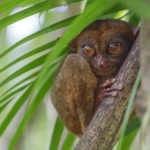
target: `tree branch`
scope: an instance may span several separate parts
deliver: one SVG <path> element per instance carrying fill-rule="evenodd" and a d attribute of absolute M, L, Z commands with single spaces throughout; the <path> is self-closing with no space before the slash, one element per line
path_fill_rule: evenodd
<path fill-rule="evenodd" d="M 139 69 L 139 49 L 138 38 L 137 38 L 133 45 L 129 54 L 120 69 L 117 75 L 116 76 L 117 81 L 116 82 L 113 86 L 120 84 L 124 84 L 124 89 L 120 92 L 119 93 L 117 97 L 108 97 L 104 98 L 103 102 L 102 102 L 94 116 L 90 124 L 82 137 L 76 147 L 75 150 L 111 150 L 113 147 L 116 141 L 124 114 L 124 113 L 126 109 L 131 91 Z"/>

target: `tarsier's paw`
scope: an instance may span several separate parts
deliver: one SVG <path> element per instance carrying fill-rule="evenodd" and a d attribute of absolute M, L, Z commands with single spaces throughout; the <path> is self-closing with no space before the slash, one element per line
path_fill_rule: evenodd
<path fill-rule="evenodd" d="M 111 78 L 111 79 L 106 80 L 102 85 L 101 84 L 99 89 L 97 98 L 99 99 L 103 98 L 107 96 L 113 96 L 113 97 L 117 96 L 118 91 L 121 91 L 123 89 L 123 85 L 121 84 L 114 87 L 109 87 L 112 86 L 116 81 L 116 79 L 115 78 Z"/>
<path fill-rule="evenodd" d="M 123 85 L 122 84 L 115 86 L 111 87 L 116 81 L 116 79 L 115 78 L 111 78 L 107 80 L 101 85 L 100 86 L 98 92 L 97 99 L 96 97 L 95 111 L 97 109 L 99 105 L 102 101 L 104 97 L 110 96 L 114 97 L 117 96 L 119 90 L 120 92 L 123 88 Z"/>

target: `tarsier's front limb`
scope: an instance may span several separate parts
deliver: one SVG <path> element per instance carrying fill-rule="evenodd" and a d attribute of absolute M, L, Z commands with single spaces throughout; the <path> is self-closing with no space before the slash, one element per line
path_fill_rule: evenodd
<path fill-rule="evenodd" d="M 107 80 L 99 86 L 97 93 L 95 102 L 94 111 L 95 112 L 102 101 L 104 97 L 110 96 L 114 97 L 117 96 L 119 90 L 120 92 L 123 88 L 123 85 L 121 84 L 117 86 L 113 87 L 111 87 L 116 81 L 116 79 L 115 78 L 111 78 Z"/>

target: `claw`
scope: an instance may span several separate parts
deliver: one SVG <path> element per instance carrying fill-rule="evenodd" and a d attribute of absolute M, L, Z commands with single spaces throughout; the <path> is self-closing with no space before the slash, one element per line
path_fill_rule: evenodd
<path fill-rule="evenodd" d="M 123 85 L 121 84 L 119 85 L 115 86 L 117 87 L 112 87 L 104 89 L 103 92 L 103 93 L 107 92 L 116 91 L 121 91 L 123 89 Z"/>
<path fill-rule="evenodd" d="M 101 95 L 100 95 L 96 98 L 101 99 L 107 96 L 112 96 L 113 97 L 117 96 L 118 92 L 116 91 L 110 91 L 112 92 L 108 91 L 110 92 L 105 92 Z"/>
<path fill-rule="evenodd" d="M 114 97 L 117 96 L 118 92 L 117 91 L 114 91 L 106 93 L 105 92 L 104 96 L 110 96 Z"/>
<path fill-rule="evenodd" d="M 114 78 L 112 78 L 107 80 L 99 87 L 104 88 L 105 88 L 112 85 L 114 82 L 115 84 L 116 79 Z"/>

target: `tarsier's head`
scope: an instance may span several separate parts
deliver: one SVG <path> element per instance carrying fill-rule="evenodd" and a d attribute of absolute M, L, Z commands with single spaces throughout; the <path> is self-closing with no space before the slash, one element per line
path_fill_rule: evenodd
<path fill-rule="evenodd" d="M 96 21 L 90 25 L 85 29 L 71 42 L 70 46 L 72 47 L 73 51 L 78 53 L 88 61 L 94 73 L 98 76 L 107 76 L 115 74 L 127 55 L 132 45 L 135 38 L 134 32 L 135 28 L 130 24 L 122 21 L 114 20 L 105 20 L 103 21 L 100 20 Z"/>

